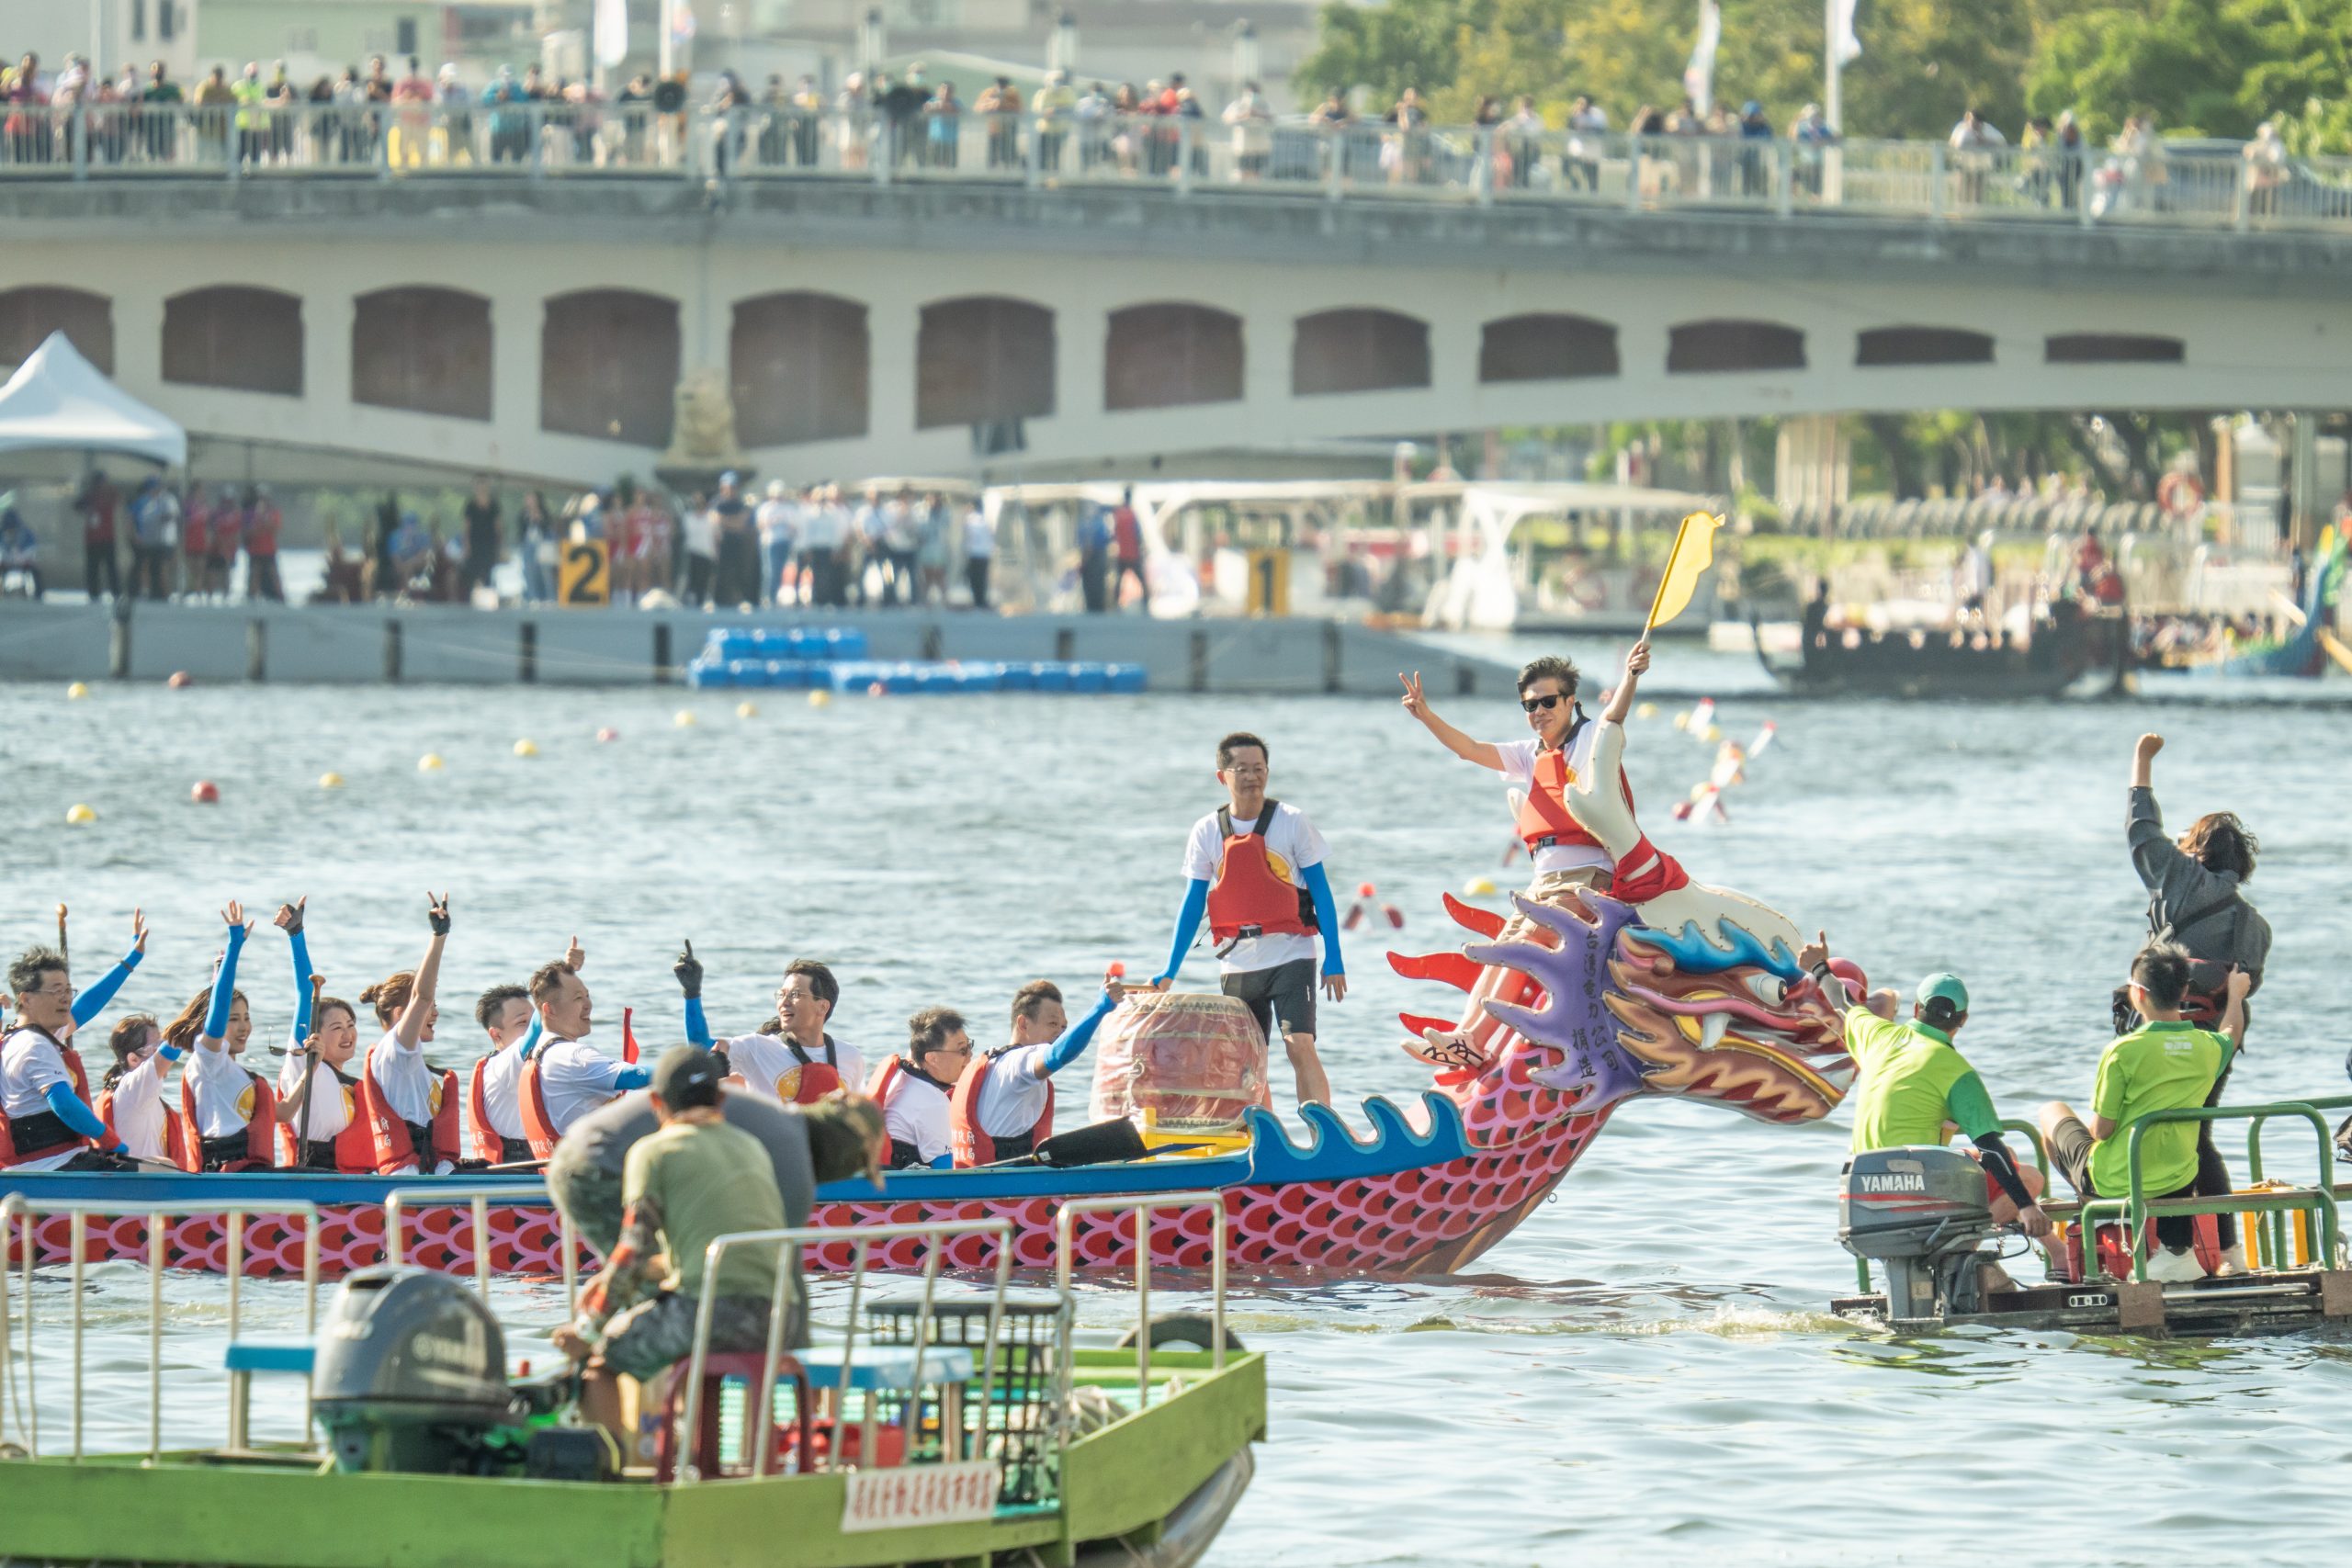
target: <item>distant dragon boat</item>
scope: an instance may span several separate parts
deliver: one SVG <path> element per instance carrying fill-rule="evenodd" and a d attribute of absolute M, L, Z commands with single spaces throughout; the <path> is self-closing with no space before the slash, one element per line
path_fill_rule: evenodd
<path fill-rule="evenodd" d="M 1389 960 L 1399 974 L 1468 990 L 1487 963 L 1509 969 L 1483 1034 L 1484 1066 L 1437 1074 L 1434 1087 L 1406 1106 L 1375 1096 L 1363 1103 L 1366 1137 L 1322 1105 L 1306 1106 L 1304 1143 L 1261 1108 L 1245 1114 L 1246 1146 L 1076 1168 L 1010 1168 L 890 1172 L 880 1190 L 861 1179 L 821 1188 L 814 1224 L 834 1228 L 1003 1218 L 1013 1222 L 1015 1259 L 1026 1269 L 1053 1263 L 1053 1214 L 1067 1199 L 1211 1190 L 1225 1199 L 1227 1268 L 1247 1274 L 1436 1275 L 1456 1272 L 1497 1245 L 1551 1192 L 1621 1106 L 1646 1096 L 1680 1095 L 1718 1102 L 1768 1122 L 1816 1120 L 1838 1103 L 1854 1073 L 1833 1021 L 1794 1001 L 1807 990 L 1779 917 L 1733 896 L 1666 915 L 1593 895 L 1573 911 L 1521 903 L 1544 940 L 1496 943 L 1503 917 L 1447 899 L 1448 911 L 1483 946 Z M 232 1210 L 245 1216 L 237 1266 L 249 1276 L 299 1275 L 305 1223 L 271 1209 L 290 1199 L 317 1205 L 322 1269 L 334 1276 L 386 1261 L 385 1201 L 399 1193 L 400 1260 L 447 1271 L 555 1275 L 564 1268 L 562 1230 L 537 1179 L 318 1175 L 4 1173 L 0 1194 L 22 1193 L 38 1208 L 77 1201 L 182 1210 L 169 1216 L 83 1214 L 85 1258 L 147 1260 L 154 1224 L 171 1266 L 226 1271 Z M 1209 1214 L 1204 1209 L 1153 1227 L 1154 1261 L 1177 1268 L 1206 1268 L 1212 1249 Z M 1108 1219 L 1080 1223 L 1076 1261 L 1098 1269 L 1133 1252 L 1128 1234 Z M 70 1257 L 74 1217 L 55 1213 L 29 1221 L 37 1262 Z M 920 1268 L 920 1244 L 904 1238 L 876 1244 L 876 1266 Z M 811 1251 L 813 1267 L 847 1269 L 851 1249 L 839 1242 Z M 20 1261 L 22 1231 L 7 1236 L 9 1258 Z M 1439 1021 L 1407 1016 L 1409 1033 Z"/>

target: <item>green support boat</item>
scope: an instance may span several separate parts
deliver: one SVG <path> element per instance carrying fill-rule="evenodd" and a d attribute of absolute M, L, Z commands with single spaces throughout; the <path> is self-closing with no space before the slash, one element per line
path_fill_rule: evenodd
<path fill-rule="evenodd" d="M 862 1568 L 923 1563 L 1178 1568 L 1198 1562 L 1248 1484 L 1266 1423 L 1265 1364 L 1225 1330 L 1222 1269 L 1199 1319 L 1151 1318 L 1150 1212 L 1219 1205 L 1214 1193 L 1074 1202 L 1057 1223 L 1063 1247 L 1053 1292 L 1010 1293 L 1010 1248 L 987 1283 L 945 1295 L 936 1260 L 954 1238 L 1010 1231 L 1004 1220 L 765 1233 L 719 1238 L 713 1254 L 731 1246 L 855 1246 L 841 1341 L 791 1350 L 782 1269 L 765 1355 L 710 1353 L 708 1300 L 669 1408 L 641 1419 L 639 1451 L 628 1455 L 571 1412 L 567 1377 L 510 1378 L 501 1328 L 482 1295 L 441 1273 L 387 1266 L 345 1280 L 319 1333 L 286 1343 L 240 1337 L 233 1293 L 224 1365 L 226 1443 L 215 1450 L 164 1445 L 162 1372 L 152 1371 L 145 1450 L 85 1453 L 84 1268 L 69 1262 L 72 1326 L 33 1321 L 31 1279 L 0 1280 L 1 1561 L 16 1563 L 164 1562 L 284 1568 Z M 1135 1328 L 1120 1347 L 1078 1345 L 1068 1241 L 1078 1215 L 1131 1211 L 1143 1260 L 1134 1277 Z M 250 1440 L 254 1381 L 276 1372 L 305 1377 L 303 1439 L 277 1446 Z M 866 1247 L 921 1231 L 930 1253 L 918 1296 L 867 1300 Z M 151 1276 L 149 1333 L 157 1368 L 171 1360 L 159 1269 Z M 36 1215 L 14 1197 L 0 1205 L 0 1239 Z M 70 1393 L 69 1442 L 60 1438 L 61 1392 Z M 306 1323 L 318 1325 L 316 1293 L 306 1292 Z"/>

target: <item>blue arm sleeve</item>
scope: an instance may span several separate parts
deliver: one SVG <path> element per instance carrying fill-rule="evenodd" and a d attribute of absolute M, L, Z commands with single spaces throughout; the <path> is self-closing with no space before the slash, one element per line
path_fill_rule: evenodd
<path fill-rule="evenodd" d="M 1159 978 L 1170 978 L 1178 973 L 1194 940 L 1204 911 L 1209 885 L 1207 879 L 1193 879 L 1190 884 L 1183 904 L 1179 913 L 1170 955 Z"/>
<path fill-rule="evenodd" d="M 518 1048 L 521 1058 L 526 1060 L 531 1057 L 543 1034 L 543 1021 L 536 1012 L 527 1032 Z"/>
<path fill-rule="evenodd" d="M 701 998 L 695 996 L 684 1000 L 684 1022 L 686 1037 L 690 1043 L 707 1049 L 712 1045 L 712 1039 Z"/>
<path fill-rule="evenodd" d="M 110 1149 L 119 1141 L 109 1137 L 103 1122 L 86 1102 L 76 1094 L 71 1083 L 61 1082 L 49 1087 L 44 1097 L 51 1111 L 76 1134 L 99 1140 L 101 1146 Z"/>
<path fill-rule="evenodd" d="M 297 928 L 290 935 L 290 950 L 297 992 L 297 1010 L 291 1028 L 292 1049 L 299 1051 L 303 1042 L 308 1039 L 311 1027 L 311 992 L 310 978 L 312 972 L 304 931 Z"/>
<path fill-rule="evenodd" d="M 1318 863 L 1305 868 L 1304 874 L 1324 941 L 1324 957 L 1323 973 L 1327 976 L 1344 975 L 1340 944 L 1340 922 L 1325 867 Z"/>
<path fill-rule="evenodd" d="M 234 978 L 239 955 L 244 938 L 244 930 L 241 925 L 230 928 L 227 944 L 212 986 L 209 1009 L 204 1028 L 204 1037 L 218 1040 L 224 1038 L 233 1001 Z"/>
<path fill-rule="evenodd" d="M 1058 1072 L 1072 1063 L 1085 1051 L 1102 1021 L 1113 1010 L 1113 999 L 1107 992 L 1102 995 L 1095 1009 L 1082 1019 L 1050 1047 L 1045 1058 L 1048 1074 Z"/>
<path fill-rule="evenodd" d="M 639 1065 L 626 1065 L 615 1076 L 614 1082 L 616 1087 L 625 1091 L 646 1088 L 650 1084 L 650 1069 Z"/>
<path fill-rule="evenodd" d="M 134 948 L 93 986 L 78 995 L 71 1009 L 71 1015 L 77 1027 L 88 1024 L 114 996 L 144 954 Z"/>

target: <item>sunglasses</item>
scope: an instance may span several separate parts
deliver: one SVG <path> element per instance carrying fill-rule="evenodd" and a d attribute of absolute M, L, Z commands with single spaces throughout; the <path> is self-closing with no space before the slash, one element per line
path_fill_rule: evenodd
<path fill-rule="evenodd" d="M 1549 710 L 1566 699 L 1564 695 L 1555 694 L 1543 696 L 1521 699 L 1521 705 L 1525 713 L 1530 714 Z"/>

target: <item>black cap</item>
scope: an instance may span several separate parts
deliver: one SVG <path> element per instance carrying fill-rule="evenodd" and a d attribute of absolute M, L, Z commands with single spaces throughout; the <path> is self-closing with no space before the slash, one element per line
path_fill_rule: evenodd
<path fill-rule="evenodd" d="M 652 1093 L 673 1111 L 718 1104 L 720 1082 L 726 1075 L 726 1065 L 714 1052 L 690 1044 L 681 1044 L 665 1051 L 653 1068 L 650 1086 Z"/>

